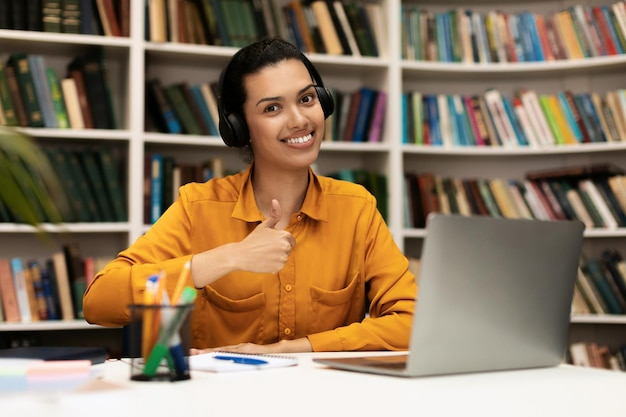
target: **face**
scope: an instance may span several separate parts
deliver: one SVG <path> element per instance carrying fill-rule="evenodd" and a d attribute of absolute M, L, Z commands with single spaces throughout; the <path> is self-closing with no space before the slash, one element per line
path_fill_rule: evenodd
<path fill-rule="evenodd" d="M 251 143 L 254 153 L 255 166 L 260 167 L 269 166 L 274 168 L 291 170 L 306 168 L 317 159 L 324 132 L 324 116 L 310 75 L 305 65 L 299 60 L 291 59 L 265 68 L 260 71 L 245 78 L 244 83 L 248 97 L 244 105 L 244 111 L 250 134 Z"/>

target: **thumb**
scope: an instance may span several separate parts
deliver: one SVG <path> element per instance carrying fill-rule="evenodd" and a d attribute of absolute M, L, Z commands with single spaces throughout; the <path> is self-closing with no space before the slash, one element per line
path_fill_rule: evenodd
<path fill-rule="evenodd" d="M 275 228 L 276 224 L 281 220 L 282 214 L 281 208 L 279 203 L 277 199 L 272 199 L 272 210 L 270 216 L 265 222 L 265 226 L 269 228 Z"/>

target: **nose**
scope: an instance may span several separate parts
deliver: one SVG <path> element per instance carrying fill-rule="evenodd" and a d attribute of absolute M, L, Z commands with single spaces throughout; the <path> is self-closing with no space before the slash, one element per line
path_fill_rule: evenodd
<path fill-rule="evenodd" d="M 299 106 L 295 105 L 289 107 L 289 113 L 288 124 L 290 128 L 301 128 L 307 125 L 308 119 L 306 115 L 305 110 Z"/>

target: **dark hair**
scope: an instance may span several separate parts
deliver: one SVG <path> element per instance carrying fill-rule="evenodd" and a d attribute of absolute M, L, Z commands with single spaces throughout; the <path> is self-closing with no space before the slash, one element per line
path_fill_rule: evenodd
<path fill-rule="evenodd" d="M 224 112 L 229 114 L 233 113 L 243 115 L 243 104 L 247 97 L 246 91 L 244 85 L 244 78 L 249 75 L 256 73 L 267 67 L 289 59 L 296 59 L 304 63 L 304 57 L 301 51 L 294 45 L 286 41 L 279 38 L 268 38 L 253 43 L 244 47 L 235 53 L 228 64 L 222 72 L 219 84 L 220 88 L 218 93 Z"/>

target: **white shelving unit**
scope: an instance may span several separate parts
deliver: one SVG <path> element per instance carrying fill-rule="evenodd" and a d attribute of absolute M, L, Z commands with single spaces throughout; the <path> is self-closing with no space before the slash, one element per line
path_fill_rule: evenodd
<path fill-rule="evenodd" d="M 468 64 L 400 60 L 399 64 L 402 78 L 402 91 L 419 91 L 423 93 L 468 94 L 480 94 L 492 87 L 511 94 L 517 86 L 533 89 L 540 93 L 553 93 L 568 89 L 574 92 L 601 92 L 626 86 L 623 74 L 626 67 L 626 55 L 562 61 L 518 63 Z M 610 162 L 625 168 L 626 142 L 590 144 L 541 148 L 485 148 L 473 147 L 441 148 L 399 144 L 392 140 L 394 152 L 400 147 L 403 172 L 432 172 L 445 176 L 465 178 L 475 177 L 523 179 L 525 173 L 535 170 L 603 162 Z M 545 13 L 555 12 L 577 4 L 601 5 L 611 3 L 605 0 L 593 1 L 497 1 L 486 0 L 470 2 L 452 0 L 442 4 L 432 1 L 407 2 L 434 12 L 440 12 L 459 7 L 483 13 L 496 9 L 514 13 L 526 11 Z M 607 344 L 614 348 L 626 344 L 626 316 L 595 315 L 571 318 L 570 341 L 595 341 Z M 604 248 L 614 247 L 626 254 L 626 228 L 613 230 L 586 230 L 583 251 L 588 257 L 598 257 Z M 400 227 L 399 237 L 408 256 L 419 256 L 425 235 L 425 230 Z M 401 207 L 397 207 L 393 213 L 401 213 Z M 393 200 L 394 204 L 402 205 L 400 200 Z M 396 118 L 395 122 L 398 126 L 402 122 Z"/>
<path fill-rule="evenodd" d="M 478 94 L 493 86 L 505 91 L 521 86 L 549 92 L 565 89 L 576 91 L 599 91 L 625 85 L 626 55 L 561 62 L 478 65 L 408 61 L 401 59 L 400 0 L 380 0 L 384 10 L 387 30 L 381 58 L 358 58 L 347 56 L 309 55 L 328 85 L 348 92 L 364 85 L 388 91 L 388 103 L 382 143 L 324 142 L 316 168 L 321 175 L 343 168 L 369 168 L 386 174 L 388 181 L 388 224 L 399 246 L 409 256 L 418 257 L 426 231 L 404 227 L 404 172 L 430 171 L 451 176 L 467 177 L 474 176 L 520 178 L 529 170 L 595 162 L 611 162 L 624 166 L 626 143 L 560 147 L 542 149 L 458 148 L 435 148 L 401 144 L 401 95 L 405 91 L 419 90 L 425 93 Z M 65 143 L 83 146 L 96 142 L 113 147 L 125 163 L 129 218 L 127 223 L 70 224 L 63 226 L 44 226 L 56 243 L 75 238 L 80 242 L 83 253 L 94 256 L 113 255 L 128 246 L 150 226 L 143 223 L 143 157 L 155 151 L 175 156 L 179 162 L 200 162 L 215 156 L 221 157 L 227 170 L 245 167 L 236 150 L 228 149 L 218 137 L 161 134 L 144 131 L 144 79 L 158 77 L 165 84 L 182 81 L 201 82 L 217 80 L 221 70 L 236 48 L 144 42 L 144 2 L 132 1 L 131 6 L 131 38 L 115 38 L 0 30 L 0 55 L 16 52 L 39 53 L 61 74 L 65 74 L 65 65 L 84 48 L 91 45 L 101 45 L 106 51 L 110 82 L 114 94 L 119 130 L 78 130 L 23 129 L 42 143 Z M 32 227 L 0 223 L 0 256 L 48 256 L 52 251 L 50 244 L 36 236 Z M 528 9 L 540 12 L 555 11 L 580 2 L 535 0 L 531 2 L 485 0 L 468 5 L 466 1 L 450 0 L 444 4 L 431 0 L 415 3 L 437 12 L 462 7 L 485 12 L 494 9 L 516 12 Z M 574 338 L 578 327 L 590 327 L 597 331 L 607 328 L 612 345 L 626 342 L 624 318 L 598 316 L 573 319 L 572 327 Z M 592 257 L 605 247 L 614 246 L 626 253 L 626 229 L 609 231 L 591 230 L 587 232 L 584 249 Z M 29 324 L 20 325 L 0 323 L 0 331 L 29 330 Z M 61 323 L 60 327 L 73 328 L 76 323 Z"/>

